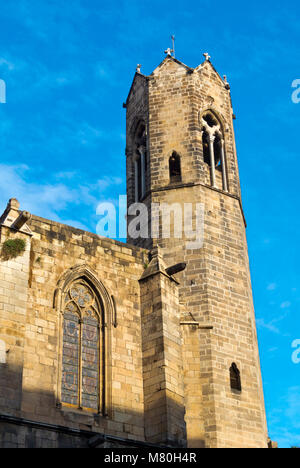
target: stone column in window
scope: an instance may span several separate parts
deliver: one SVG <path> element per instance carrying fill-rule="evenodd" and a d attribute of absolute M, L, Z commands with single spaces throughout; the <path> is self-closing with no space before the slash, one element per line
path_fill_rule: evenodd
<path fill-rule="evenodd" d="M 134 162 L 135 172 L 135 202 L 137 203 L 139 201 L 138 198 L 138 180 L 139 176 L 138 172 L 138 162 L 136 158 Z"/>
<path fill-rule="evenodd" d="M 227 192 L 228 192 L 228 187 L 227 174 L 225 160 L 225 142 L 223 138 L 221 140 L 221 164 L 222 168 L 223 184 L 223 190 Z"/>
<path fill-rule="evenodd" d="M 83 325 L 83 321 L 81 317 L 79 320 L 79 377 L 78 375 L 79 383 L 79 409 L 83 409 L 82 406 L 82 378 L 83 374 L 82 363 L 82 357 L 83 353 L 82 353 L 83 333 L 83 329 L 82 331 Z"/>
<path fill-rule="evenodd" d="M 145 164 L 146 150 L 144 146 L 140 146 L 138 149 L 139 152 L 141 156 L 141 197 L 142 199 L 145 195 L 146 191 L 146 172 L 145 168 L 146 166 Z"/>
<path fill-rule="evenodd" d="M 210 134 L 209 137 L 209 142 L 210 156 L 211 174 L 211 183 L 214 188 L 216 188 L 216 182 L 215 165 L 214 146 L 214 144 L 215 136 Z"/>

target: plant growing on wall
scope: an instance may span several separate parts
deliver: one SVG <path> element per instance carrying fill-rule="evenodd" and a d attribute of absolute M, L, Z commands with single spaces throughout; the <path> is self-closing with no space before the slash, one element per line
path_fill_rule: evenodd
<path fill-rule="evenodd" d="M 4 259 L 8 259 L 15 258 L 21 255 L 25 250 L 26 246 L 26 242 L 22 239 L 17 238 L 15 239 L 10 239 L 6 240 L 3 244 L 2 251 L 2 255 Z"/>

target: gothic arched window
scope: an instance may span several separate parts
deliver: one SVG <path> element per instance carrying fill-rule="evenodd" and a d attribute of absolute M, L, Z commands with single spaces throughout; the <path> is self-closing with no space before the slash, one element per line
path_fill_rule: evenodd
<path fill-rule="evenodd" d="M 172 183 L 177 182 L 181 182 L 181 167 L 180 156 L 175 152 L 173 152 L 173 153 L 169 160 L 169 164 L 170 182 Z"/>
<path fill-rule="evenodd" d="M 61 393 L 61 402 L 66 405 L 95 412 L 100 412 L 102 404 L 101 393 L 101 374 L 103 366 L 101 329 L 102 317 L 102 306 L 98 297 L 94 290 L 83 278 L 74 282 L 69 288 L 64 297 L 63 324 L 62 372 Z"/>
<path fill-rule="evenodd" d="M 236 364 L 234 363 L 233 363 L 230 368 L 230 379 L 231 389 L 234 390 L 241 392 L 242 390 L 241 381 L 240 372 Z"/>
<path fill-rule="evenodd" d="M 222 173 L 222 182 L 223 180 L 222 188 L 224 191 L 228 191 L 228 185 L 226 164 L 224 136 L 222 126 L 216 116 L 210 111 L 208 111 L 203 114 L 201 120 L 202 126 L 202 134 L 203 156 L 204 162 L 209 165 L 211 174 L 211 184 L 213 187 L 217 187 L 216 169 Z"/>

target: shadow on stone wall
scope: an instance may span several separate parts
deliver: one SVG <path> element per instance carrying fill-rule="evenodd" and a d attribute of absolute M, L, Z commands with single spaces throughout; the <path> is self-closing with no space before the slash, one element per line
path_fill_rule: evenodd
<path fill-rule="evenodd" d="M 0 412 L 7 411 L 13 414 L 19 414 L 21 409 L 22 393 L 22 374 L 23 376 L 22 366 L 11 365 L 0 363 Z"/>
<path fill-rule="evenodd" d="M 140 447 L 147 448 L 163 446 L 180 447 L 175 440 L 166 440 L 152 444 L 144 441 L 144 415 L 133 410 L 114 406 L 113 411 L 113 418 L 109 419 L 95 414 L 89 414 L 64 408 L 57 408 L 54 393 L 42 391 L 34 391 L 22 390 L 22 367 L 5 364 L 0 364 L 0 448 L 101 448 Z M 164 428 L 159 414 L 157 418 L 153 420 L 153 433 L 167 433 L 167 424 Z M 177 412 L 182 412 L 184 408 L 175 408 Z M 137 436 L 137 428 L 141 433 Z"/>

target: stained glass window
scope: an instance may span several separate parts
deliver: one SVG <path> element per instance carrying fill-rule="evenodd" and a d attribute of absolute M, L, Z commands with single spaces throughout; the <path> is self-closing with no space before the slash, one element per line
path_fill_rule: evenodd
<path fill-rule="evenodd" d="M 96 409 L 98 408 L 99 379 L 98 374 L 99 363 L 98 356 L 99 355 L 98 348 L 99 336 L 98 327 L 98 321 L 95 312 L 90 308 L 84 318 L 83 325 L 82 348 L 82 405 L 89 408 Z"/>
<path fill-rule="evenodd" d="M 100 328 L 101 307 L 98 300 L 92 289 L 83 280 L 72 285 L 65 297 L 63 335 L 62 379 L 62 403 L 68 405 L 84 409 L 95 411 L 99 411 L 100 393 Z"/>
<path fill-rule="evenodd" d="M 62 391 L 62 397 L 64 402 L 73 405 L 78 405 L 78 373 L 79 343 L 79 316 L 76 307 L 73 303 L 69 303 L 66 307 L 64 317 L 63 359 Z"/>

